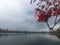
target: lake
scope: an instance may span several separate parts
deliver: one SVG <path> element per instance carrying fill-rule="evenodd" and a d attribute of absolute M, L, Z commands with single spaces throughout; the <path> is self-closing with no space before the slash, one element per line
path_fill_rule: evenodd
<path fill-rule="evenodd" d="M 27 33 L 14 34 L 2 34 L 4 33 L 0 34 L 0 45 L 60 45 L 60 36 L 48 34 L 49 33 L 33 33 L 35 34 L 30 33 L 29 35 L 29 33 L 25 34 Z"/>

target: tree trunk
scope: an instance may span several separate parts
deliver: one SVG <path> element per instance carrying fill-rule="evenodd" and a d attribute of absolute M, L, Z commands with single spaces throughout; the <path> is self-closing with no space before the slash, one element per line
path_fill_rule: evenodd
<path fill-rule="evenodd" d="M 46 23 L 51 33 L 52 31 L 53 33 L 53 28 L 55 27 L 58 22 L 59 24 L 60 18 L 57 20 L 57 16 L 56 15 L 55 21 L 53 27 L 50 27 L 47 21 Z"/>
<path fill-rule="evenodd" d="M 53 32 L 53 27 L 50 27 L 47 21 L 46 23 L 48 27 L 50 32 Z"/>

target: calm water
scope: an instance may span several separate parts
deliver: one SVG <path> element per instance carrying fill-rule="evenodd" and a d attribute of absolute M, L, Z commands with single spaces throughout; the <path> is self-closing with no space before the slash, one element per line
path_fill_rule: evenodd
<path fill-rule="evenodd" d="M 60 36 L 53 35 L 47 34 L 0 34 L 0 45 L 60 45 Z"/>

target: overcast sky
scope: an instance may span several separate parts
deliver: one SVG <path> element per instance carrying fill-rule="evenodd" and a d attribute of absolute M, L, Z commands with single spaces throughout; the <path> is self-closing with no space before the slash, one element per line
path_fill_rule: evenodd
<path fill-rule="evenodd" d="M 26 31 L 24 30 L 31 31 L 39 31 L 44 30 L 42 31 L 47 31 L 48 29 L 45 23 L 40 23 L 35 20 L 33 14 L 34 8 L 37 6 L 33 5 L 30 5 L 29 2 L 31 0 L 0 0 L 0 28 L 12 30 L 17 30 Z M 49 21 L 52 23 L 53 21 L 54 20 Z M 56 27 L 58 27 L 57 25 Z"/>

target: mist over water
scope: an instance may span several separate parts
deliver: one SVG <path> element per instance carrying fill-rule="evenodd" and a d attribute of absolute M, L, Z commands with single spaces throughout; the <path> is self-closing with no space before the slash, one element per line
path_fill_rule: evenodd
<path fill-rule="evenodd" d="M 40 34 L 42 33 L 34 34 L 36 33 L 32 34 L 26 34 L 22 33 L 20 34 L 0 34 L 0 45 L 60 45 L 60 41 L 59 36 L 47 34 Z"/>

